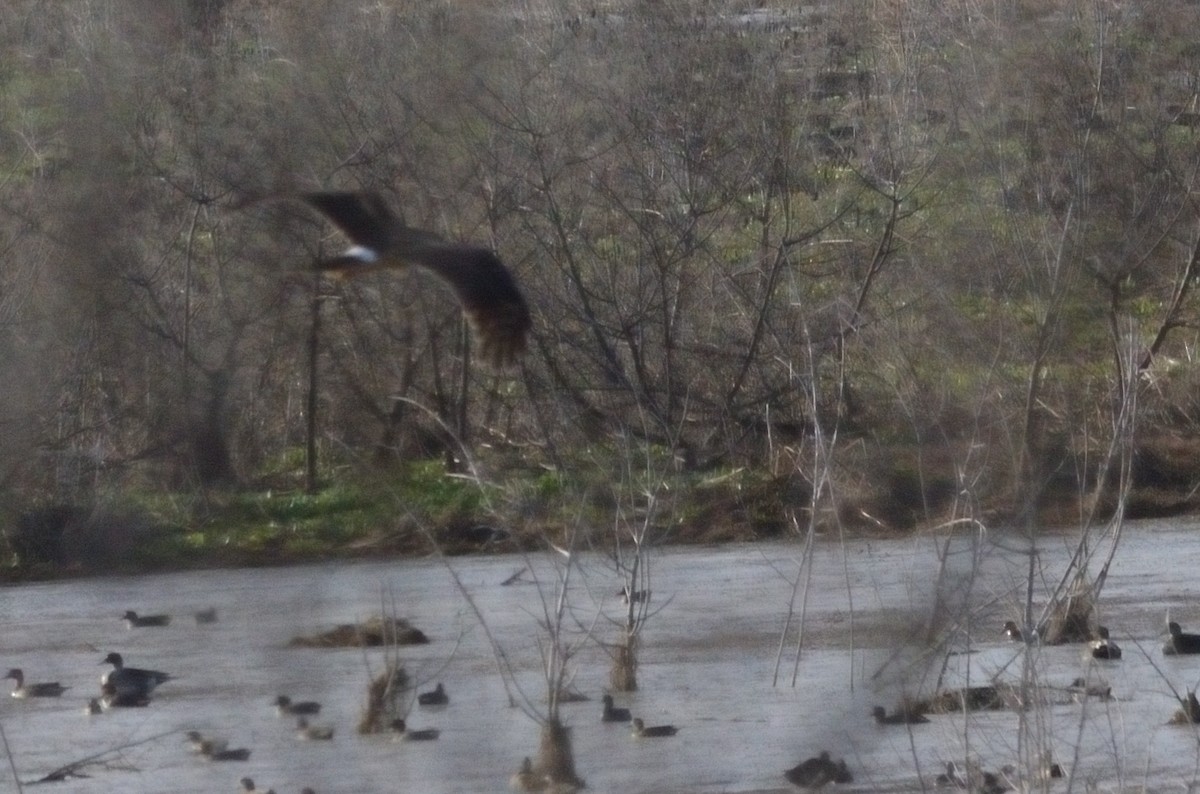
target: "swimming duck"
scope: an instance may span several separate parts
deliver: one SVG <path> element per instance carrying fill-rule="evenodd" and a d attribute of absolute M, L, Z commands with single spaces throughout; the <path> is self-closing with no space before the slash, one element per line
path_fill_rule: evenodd
<path fill-rule="evenodd" d="M 63 686 L 57 682 L 52 682 L 25 684 L 23 672 L 20 668 L 13 668 L 8 671 L 5 679 L 13 679 L 14 686 L 10 695 L 15 698 L 42 697 L 58 697 L 69 688 Z"/>
<path fill-rule="evenodd" d="M 615 708 L 613 698 L 609 693 L 603 696 L 603 705 L 602 722 L 629 722 L 631 719 L 631 713 L 629 709 L 625 708 Z"/>
<path fill-rule="evenodd" d="M 319 713 L 321 709 L 321 704 L 311 701 L 292 702 L 289 697 L 280 694 L 274 702 L 279 716 L 292 716 L 315 715 Z"/>
<path fill-rule="evenodd" d="M 418 699 L 418 704 L 422 706 L 435 706 L 448 705 L 449 699 L 444 689 L 443 685 L 440 681 L 434 690 L 419 694 Z"/>
<path fill-rule="evenodd" d="M 930 720 L 918 711 L 911 711 L 904 709 L 899 710 L 890 715 L 887 714 L 885 708 L 881 706 L 875 706 L 871 712 L 877 724 L 884 725 L 907 724 L 915 724 L 928 723 Z"/>
<path fill-rule="evenodd" d="M 547 782 L 545 776 L 537 774 L 533 771 L 531 757 L 525 757 L 518 772 L 514 773 L 509 782 L 509 788 L 519 792 L 540 792 L 546 790 Z"/>
<path fill-rule="evenodd" d="M 1168 621 L 1169 638 L 1162 647 L 1163 655 L 1181 655 L 1200 654 L 1200 634 L 1183 632 L 1181 627 L 1177 622 Z"/>
<path fill-rule="evenodd" d="M 238 762 L 247 761 L 251 754 L 251 750 L 247 748 L 237 748 L 233 749 L 227 749 L 213 750 L 203 753 L 204 757 L 211 761 L 218 762 Z"/>
<path fill-rule="evenodd" d="M 935 781 L 938 786 L 952 786 L 978 792 L 982 794 L 1001 794 L 1009 788 L 1002 778 L 994 773 L 984 771 L 975 763 L 970 763 L 964 775 L 953 761 L 945 764 L 946 772 L 937 776 Z"/>
<path fill-rule="evenodd" d="M 275 794 L 274 789 L 268 789 L 264 791 L 256 788 L 254 781 L 250 777 L 245 777 L 240 780 L 241 792 L 253 792 L 256 794 Z"/>
<path fill-rule="evenodd" d="M 649 590 L 631 590 L 627 584 L 618 593 L 624 604 L 637 603 L 648 601 L 651 594 Z"/>
<path fill-rule="evenodd" d="M 632 721 L 632 730 L 631 735 L 635 738 L 647 738 L 668 737 L 676 735 L 678 729 L 672 725 L 646 726 L 641 718 L 634 718 Z"/>
<path fill-rule="evenodd" d="M 1060 779 L 1064 777 L 1064 771 L 1058 763 L 1054 762 L 1052 754 L 1049 750 L 1045 750 L 1042 754 L 1042 763 L 1039 769 L 1039 776 L 1044 780 Z"/>
<path fill-rule="evenodd" d="M 205 755 L 227 749 L 227 740 L 210 737 L 206 737 L 198 731 L 190 730 L 185 733 L 185 737 L 189 744 L 193 753 Z"/>
<path fill-rule="evenodd" d="M 172 675 L 159 671 L 125 667 L 120 653 L 112 652 L 107 655 L 101 664 L 112 664 L 114 669 L 104 675 L 101 680 L 102 685 L 111 684 L 115 698 L 133 701 L 140 699 L 148 699 L 149 695 L 161 684 L 172 679 Z M 121 705 L 132 705 L 132 703 Z"/>
<path fill-rule="evenodd" d="M 1189 690 L 1186 697 L 1180 701 L 1183 708 L 1177 710 L 1169 721 L 1169 724 L 1193 724 L 1200 723 L 1200 700 L 1198 700 L 1194 691 Z"/>
<path fill-rule="evenodd" d="M 960 788 L 967 788 L 967 781 L 959 772 L 954 762 L 946 762 L 945 767 L 946 772 L 938 774 L 935 780 L 935 784 L 940 787 L 953 786 Z"/>
<path fill-rule="evenodd" d="M 784 773 L 784 777 L 792 784 L 805 789 L 816 790 L 829 783 L 850 783 L 853 779 L 844 761 L 833 762 L 828 751 L 822 751 L 818 757 L 809 758 Z"/>
<path fill-rule="evenodd" d="M 193 613 L 194 619 L 197 625 L 211 624 L 217 622 L 217 611 L 215 607 L 209 607 L 204 609 L 198 610 Z"/>
<path fill-rule="evenodd" d="M 428 741 L 435 740 L 440 736 L 440 731 L 436 729 L 428 729 L 412 730 L 407 728 L 406 721 L 402 718 L 398 718 L 392 721 L 391 726 L 392 731 L 397 734 L 397 738 L 406 741 Z"/>
<path fill-rule="evenodd" d="M 334 733 L 334 728 L 331 726 L 311 726 L 305 718 L 301 717 L 297 721 L 297 737 L 303 740 L 322 741 L 332 740 Z"/>
<path fill-rule="evenodd" d="M 133 610 L 127 610 L 123 616 L 128 628 L 131 629 L 145 627 L 162 627 L 167 626 L 170 622 L 170 616 L 163 614 L 140 616 Z"/>
<path fill-rule="evenodd" d="M 1089 645 L 1090 653 L 1093 658 L 1104 660 L 1120 660 L 1122 655 L 1120 647 L 1109 639 L 1109 633 L 1107 628 L 1103 626 L 1098 626 L 1096 630 L 1097 639 L 1093 640 Z"/>
<path fill-rule="evenodd" d="M 1076 677 L 1067 688 L 1077 699 L 1090 697 L 1094 697 L 1104 700 L 1108 700 L 1112 698 L 1111 686 L 1103 684 L 1089 684 L 1084 677 Z"/>
<path fill-rule="evenodd" d="M 88 701 L 83 710 L 85 715 L 92 716 L 102 713 L 103 709 L 100 699 L 96 698 L 93 698 Z"/>

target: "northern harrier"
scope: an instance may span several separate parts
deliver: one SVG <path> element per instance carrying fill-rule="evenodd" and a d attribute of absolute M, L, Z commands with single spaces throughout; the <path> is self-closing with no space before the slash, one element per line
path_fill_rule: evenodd
<path fill-rule="evenodd" d="M 353 243 L 343 254 L 317 262 L 318 269 L 343 277 L 350 277 L 381 268 L 402 268 L 414 263 L 431 271 L 449 285 L 457 297 L 478 341 L 482 357 L 496 367 L 508 366 L 525 350 L 527 333 L 531 327 L 530 313 L 513 276 L 494 253 L 487 248 L 450 242 L 433 233 L 406 226 L 390 209 L 378 194 L 371 192 L 311 192 L 297 196 L 326 216 Z"/>

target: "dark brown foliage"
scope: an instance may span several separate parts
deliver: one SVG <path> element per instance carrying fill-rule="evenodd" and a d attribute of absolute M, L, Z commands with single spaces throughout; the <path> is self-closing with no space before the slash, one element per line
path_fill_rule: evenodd
<path fill-rule="evenodd" d="M 422 644 L 426 644 L 430 641 L 423 632 L 413 627 L 405 620 L 398 618 L 389 618 L 383 619 L 375 617 L 361 624 L 344 624 L 315 635 L 294 637 L 289 642 L 289 647 L 332 648 L 359 647 L 374 647 Z"/>
<path fill-rule="evenodd" d="M 406 717 L 404 698 L 409 679 L 403 667 L 389 660 L 384 669 L 368 683 L 366 704 L 356 730 L 361 734 L 378 733 L 390 730 L 394 719 Z"/>

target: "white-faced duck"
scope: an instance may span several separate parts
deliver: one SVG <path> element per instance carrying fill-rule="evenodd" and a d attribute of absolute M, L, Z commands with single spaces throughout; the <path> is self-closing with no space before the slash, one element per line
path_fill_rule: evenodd
<path fill-rule="evenodd" d="M 433 233 L 409 227 L 389 208 L 380 195 L 372 192 L 311 192 L 295 196 L 321 213 L 343 232 L 352 245 L 341 254 L 318 262 L 317 269 L 342 277 L 350 277 L 382 268 L 404 268 L 414 265 L 427 269 L 447 284 L 458 299 L 478 344 L 478 356 L 498 368 L 512 364 L 525 350 L 527 335 L 532 326 L 530 312 L 514 277 L 493 251 L 483 247 L 450 242 Z"/>
<path fill-rule="evenodd" d="M 929 723 L 928 718 L 918 711 L 905 709 L 896 710 L 893 714 L 888 715 L 884 707 L 880 706 L 875 706 L 871 712 L 877 724 L 884 725 L 913 724 Z"/>
<path fill-rule="evenodd" d="M 449 698 L 444 689 L 443 684 L 439 682 L 434 690 L 419 694 L 418 699 L 418 704 L 422 706 L 443 706 L 449 704 Z"/>
<path fill-rule="evenodd" d="M 668 737 L 676 735 L 678 729 L 672 725 L 646 726 L 641 718 L 634 718 L 632 721 L 632 728 L 631 735 L 635 738 L 651 738 Z"/>
<path fill-rule="evenodd" d="M 56 682 L 32 683 L 27 685 L 24 681 L 24 675 L 22 669 L 14 668 L 9 670 L 5 678 L 14 680 L 14 686 L 10 695 L 15 698 L 44 697 L 60 697 L 68 688 Z"/>
<path fill-rule="evenodd" d="M 613 697 L 608 693 L 603 696 L 603 703 L 602 722 L 628 722 L 632 719 L 630 710 L 626 708 L 620 708 L 614 707 Z"/>
<path fill-rule="evenodd" d="M 114 669 L 103 676 L 101 680 L 101 684 L 111 684 L 114 696 L 118 698 L 146 698 L 160 685 L 172 679 L 170 674 L 153 670 L 125 667 L 120 653 L 112 652 L 105 657 L 100 664 L 112 664 Z"/>
<path fill-rule="evenodd" d="M 274 701 L 278 716 L 310 716 L 318 714 L 321 710 L 321 706 L 318 702 L 308 701 L 294 702 L 288 697 L 280 694 Z"/>
<path fill-rule="evenodd" d="M 332 739 L 334 735 L 334 728 L 331 726 L 318 726 L 310 725 L 306 719 L 302 717 L 297 720 L 297 737 L 302 740 L 311 741 L 327 741 Z"/>
<path fill-rule="evenodd" d="M 170 615 L 161 614 L 140 616 L 133 610 L 128 610 L 124 613 L 123 617 L 129 629 L 149 627 L 164 627 L 170 624 Z"/>
<path fill-rule="evenodd" d="M 1022 642 L 1024 638 L 1022 631 L 1018 626 L 1015 621 L 1009 620 L 1005 622 L 1003 631 L 1005 636 L 1010 640 L 1016 642 Z"/>
<path fill-rule="evenodd" d="M 1089 648 L 1090 654 L 1093 658 L 1103 660 L 1121 660 L 1122 652 L 1118 645 L 1110 640 L 1108 628 L 1099 625 L 1096 630 L 1097 638 L 1089 644 Z"/>
<path fill-rule="evenodd" d="M 1183 655 L 1200 654 L 1200 634 L 1183 632 L 1182 628 L 1177 622 L 1169 621 L 1168 626 L 1169 637 L 1162 647 L 1163 655 Z"/>
<path fill-rule="evenodd" d="M 440 731 L 436 729 L 408 729 L 406 722 L 403 718 L 398 718 L 393 720 L 390 726 L 397 739 L 405 741 L 430 741 L 435 740 L 440 736 Z"/>

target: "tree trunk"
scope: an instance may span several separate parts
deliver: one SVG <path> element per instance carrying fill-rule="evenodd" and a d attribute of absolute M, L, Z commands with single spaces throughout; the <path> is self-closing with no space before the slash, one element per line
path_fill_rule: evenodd
<path fill-rule="evenodd" d="M 538 757 L 535 771 L 550 778 L 551 782 L 583 787 L 583 781 L 576 775 L 569 727 L 565 726 L 557 719 L 552 719 L 543 724 Z"/>
<path fill-rule="evenodd" d="M 627 632 L 622 643 L 617 645 L 610 677 L 611 686 L 614 691 L 623 692 L 637 691 L 637 673 L 636 634 Z"/>

